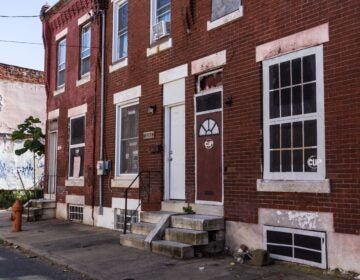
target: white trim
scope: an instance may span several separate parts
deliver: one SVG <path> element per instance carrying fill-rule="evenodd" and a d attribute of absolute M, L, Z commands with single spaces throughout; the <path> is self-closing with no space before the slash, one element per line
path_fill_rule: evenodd
<path fill-rule="evenodd" d="M 149 57 L 156 54 L 160 52 L 168 49 L 172 47 L 172 38 L 168 38 L 167 40 L 157 44 L 149 48 L 147 48 L 147 57 Z"/>
<path fill-rule="evenodd" d="M 125 67 L 128 66 L 128 57 L 126 57 L 121 60 L 117 62 L 113 62 L 115 63 L 109 66 L 109 73 L 111 73 L 115 72 L 115 71 Z"/>
<path fill-rule="evenodd" d="M 221 51 L 216 53 L 191 62 L 191 71 L 192 75 L 218 68 L 226 64 L 227 60 L 226 59 L 226 50 Z"/>
<path fill-rule="evenodd" d="M 188 76 L 188 64 L 184 64 L 177 67 L 164 71 L 159 73 L 159 83 L 160 85 L 177 80 Z"/>
<path fill-rule="evenodd" d="M 66 195 L 65 201 L 67 202 L 65 203 L 79 205 L 84 205 L 85 203 L 85 196 L 81 195 Z"/>
<path fill-rule="evenodd" d="M 329 41 L 329 22 L 315 27 L 274 41 L 264 44 L 260 45 L 256 47 L 256 61 L 258 62 L 291 52 L 302 49 L 312 47 L 318 45 L 323 44 Z"/>
<path fill-rule="evenodd" d="M 209 31 L 211 30 L 219 27 L 233 21 L 243 16 L 243 6 L 241 5 L 238 10 L 235 11 L 231 13 L 216 20 L 212 21 L 207 21 L 207 31 Z"/>
<path fill-rule="evenodd" d="M 65 92 L 65 87 L 63 84 L 63 86 L 56 90 L 54 90 L 53 95 L 54 96 L 56 96 L 60 94 Z"/>
<path fill-rule="evenodd" d="M 181 103 L 185 103 L 185 95 L 186 89 L 185 78 L 184 78 L 167 83 L 166 82 L 163 86 L 163 106 L 170 106 Z"/>
<path fill-rule="evenodd" d="M 112 179 L 111 182 L 111 187 L 114 188 L 127 188 L 133 181 L 136 178 L 137 174 L 121 174 Z M 132 186 L 132 188 L 139 188 L 139 179 L 137 179 Z"/>
<path fill-rule="evenodd" d="M 326 171 L 325 162 L 326 164 L 325 151 L 325 135 L 324 112 L 324 90 L 323 67 L 323 46 L 321 45 L 315 47 L 298 51 L 278 57 L 264 61 L 263 64 L 263 125 L 264 166 L 264 172 L 263 176 L 264 180 L 284 180 L 317 181 L 322 181 L 325 179 Z M 317 104 L 316 113 L 312 114 L 312 119 L 317 119 L 317 158 L 323 162 L 318 167 L 317 172 L 270 172 L 270 135 L 269 128 L 272 121 L 269 117 L 269 100 L 268 96 L 269 88 L 269 69 L 270 65 L 276 64 L 298 58 L 315 54 L 316 58 L 316 100 Z M 299 116 L 299 120 L 305 120 L 308 116 L 305 114 Z M 286 119 L 280 117 L 281 121 Z"/>
<path fill-rule="evenodd" d="M 78 177 L 80 178 L 70 178 L 65 180 L 65 186 L 68 187 L 84 187 L 85 184 L 84 179 L 83 177 Z"/>
<path fill-rule="evenodd" d="M 282 255 L 270 254 L 271 258 L 287 261 L 299 263 L 321 268 L 326 270 L 327 266 L 326 234 L 325 232 L 311 231 L 297 229 L 269 226 L 265 225 L 263 228 L 264 248 L 265 250 L 267 247 L 267 230 L 289 233 L 293 234 L 294 239 L 294 234 L 310 236 L 317 237 L 321 238 L 321 250 L 316 250 L 298 246 L 295 246 L 294 244 L 288 245 L 282 244 L 268 243 L 271 245 L 280 246 L 284 246 L 292 248 L 293 252 L 293 257 L 287 257 Z M 317 252 L 321 253 L 321 263 L 314 262 L 296 258 L 294 252 L 294 248 L 305 249 L 303 250 Z"/>
<path fill-rule="evenodd" d="M 85 115 L 87 112 L 87 104 L 84 104 L 82 105 L 68 109 L 68 118 L 71 118 L 76 116 Z"/>
<path fill-rule="evenodd" d="M 48 120 L 57 119 L 59 117 L 59 113 L 60 113 L 59 109 L 55 109 L 55 110 L 48 112 Z"/>
<path fill-rule="evenodd" d="M 78 19 L 78 26 L 82 25 L 83 24 L 92 18 L 93 14 L 93 11 L 91 10 L 85 14 Z"/>
<path fill-rule="evenodd" d="M 330 183 L 330 179 L 326 179 L 322 181 L 279 181 L 273 180 L 265 181 L 267 180 L 257 179 L 257 191 L 262 192 L 280 192 L 313 193 L 331 193 Z"/>
<path fill-rule="evenodd" d="M 88 71 L 87 75 L 81 77 L 81 79 L 77 80 L 76 83 L 76 87 L 78 87 L 89 82 L 90 82 L 91 79 L 90 74 Z"/>
<path fill-rule="evenodd" d="M 135 87 L 119 92 L 114 94 L 113 97 L 113 104 L 116 104 L 114 105 L 130 102 L 138 102 L 138 100 L 141 96 L 142 87 L 141 88 L 141 85 Z"/>
<path fill-rule="evenodd" d="M 57 41 L 61 39 L 66 36 L 68 32 L 68 28 L 66 28 L 64 29 L 55 35 L 55 41 Z"/>
<path fill-rule="evenodd" d="M 223 86 L 219 87 L 210 89 L 205 92 L 200 92 L 194 95 L 194 123 L 195 155 L 195 165 L 194 163 L 195 169 L 195 203 L 205 205 L 215 205 L 220 206 L 224 205 L 224 128 L 223 105 Z M 197 192 L 197 116 L 202 114 L 215 112 L 219 112 L 221 111 L 221 149 L 222 179 L 222 202 L 212 201 L 208 201 L 198 200 L 197 197 L 198 193 Z M 199 113 L 196 112 L 196 97 L 200 95 L 205 95 L 217 92 L 221 92 L 221 109 L 212 110 Z"/>

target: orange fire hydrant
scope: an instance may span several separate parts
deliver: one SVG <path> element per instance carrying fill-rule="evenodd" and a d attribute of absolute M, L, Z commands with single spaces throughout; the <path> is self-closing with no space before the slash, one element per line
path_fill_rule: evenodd
<path fill-rule="evenodd" d="M 22 214 L 23 208 L 22 203 L 18 200 L 16 200 L 14 204 L 12 206 L 12 212 L 11 216 L 12 226 L 12 232 L 17 232 L 21 231 L 22 223 Z"/>

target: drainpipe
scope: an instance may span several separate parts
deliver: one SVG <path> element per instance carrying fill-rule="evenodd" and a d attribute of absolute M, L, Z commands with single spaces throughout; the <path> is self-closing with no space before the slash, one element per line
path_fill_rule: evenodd
<path fill-rule="evenodd" d="M 104 106 L 105 84 L 105 18 L 105 8 L 103 4 L 103 1 L 99 0 L 99 2 L 101 6 L 100 15 L 101 13 L 101 24 L 102 28 L 101 33 L 101 102 L 100 107 L 101 105 L 100 124 L 100 149 L 99 160 L 102 161 L 104 160 L 104 152 L 103 154 L 104 146 Z M 103 215 L 103 175 L 99 175 L 99 215 Z"/>

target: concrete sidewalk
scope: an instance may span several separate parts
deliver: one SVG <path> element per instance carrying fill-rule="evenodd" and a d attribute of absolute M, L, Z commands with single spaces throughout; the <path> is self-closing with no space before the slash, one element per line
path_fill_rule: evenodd
<path fill-rule="evenodd" d="M 340 279 L 333 275 L 330 275 L 321 270 L 295 265 L 280 263 L 261 268 L 244 265 L 231 265 L 232 257 L 205 258 L 188 260 L 177 260 L 161 256 L 148 252 L 126 247 L 119 246 L 119 232 L 56 220 L 42 221 L 30 223 L 24 222 L 22 233 L 10 233 L 10 212 L 0 211 L 0 239 L 4 240 L 58 264 L 66 266 L 83 274 L 95 279 L 132 279 L 136 280 L 147 279 L 249 279 L 291 279 L 307 279 L 311 280 L 324 279 Z"/>

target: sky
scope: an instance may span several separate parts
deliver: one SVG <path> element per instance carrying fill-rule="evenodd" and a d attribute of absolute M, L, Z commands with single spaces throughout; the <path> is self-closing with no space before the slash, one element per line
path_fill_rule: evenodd
<path fill-rule="evenodd" d="M 58 1 L 56 0 L 1 0 L 0 6 L 0 63 L 9 64 L 29 68 L 40 70 L 43 70 L 44 66 L 44 50 L 43 45 L 20 44 L 3 42 L 2 40 L 28 42 L 42 43 L 42 26 L 39 17 L 31 18 L 3 18 L 2 16 L 18 16 L 39 15 L 41 7 L 47 2 L 48 4 L 52 5 Z"/>

